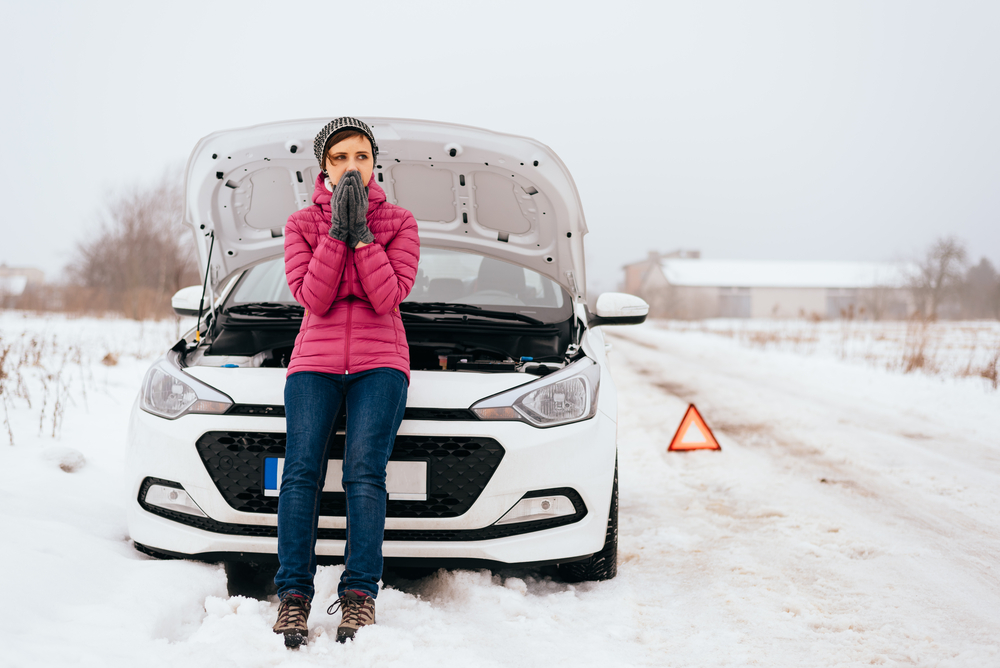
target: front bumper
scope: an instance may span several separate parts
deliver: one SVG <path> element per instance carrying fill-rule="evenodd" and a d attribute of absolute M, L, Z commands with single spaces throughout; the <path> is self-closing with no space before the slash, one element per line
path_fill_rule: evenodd
<path fill-rule="evenodd" d="M 599 411 L 593 419 L 544 430 L 515 422 L 403 420 L 399 436 L 485 437 L 499 441 L 506 453 L 472 508 L 456 517 L 387 517 L 383 553 L 387 560 L 427 560 L 431 562 L 538 563 L 570 561 L 596 553 L 604 544 L 615 460 L 615 422 Z M 209 431 L 285 432 L 284 418 L 234 415 L 188 415 L 170 422 L 134 408 L 130 422 L 127 467 L 130 484 L 128 523 L 133 540 L 155 554 L 214 559 L 219 555 L 276 555 L 275 514 L 241 512 L 225 501 L 193 444 Z M 565 487 L 576 491 L 587 513 L 572 524 L 491 539 L 488 529 L 528 492 Z M 143 481 L 151 477 L 180 483 L 212 522 L 208 526 L 227 525 L 227 533 L 191 526 L 145 511 L 138 502 Z M 337 536 L 347 525 L 344 517 L 320 516 L 321 535 L 315 551 L 324 563 L 343 558 L 344 540 L 322 536 Z M 431 540 L 392 540 L 393 535 L 421 536 L 420 532 L 449 534 L 455 538 Z M 249 527 L 243 536 L 238 526 Z"/>

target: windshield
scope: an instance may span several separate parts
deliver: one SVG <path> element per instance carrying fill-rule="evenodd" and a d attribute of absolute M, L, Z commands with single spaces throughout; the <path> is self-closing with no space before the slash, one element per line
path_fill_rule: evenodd
<path fill-rule="evenodd" d="M 466 304 L 492 310 L 522 313 L 546 322 L 563 321 L 571 315 L 571 301 L 562 288 L 550 279 L 524 267 L 468 252 L 422 247 L 416 280 L 412 291 L 404 301 L 409 302 Z M 251 268 L 244 274 L 226 305 L 271 303 L 296 304 L 286 281 L 283 258 L 276 258 Z"/>
<path fill-rule="evenodd" d="M 287 282 L 284 270 L 283 258 L 279 258 L 254 266 L 245 273 L 229 302 L 227 306 L 231 306 L 239 304 L 269 302 L 279 303 L 296 304 Z"/>
<path fill-rule="evenodd" d="M 532 306 L 552 308 L 562 308 L 565 302 L 563 290 L 551 280 L 529 269 L 495 259 L 460 251 L 426 248 L 422 248 L 416 280 L 411 294 L 403 301 L 460 303 L 483 306 Z"/>

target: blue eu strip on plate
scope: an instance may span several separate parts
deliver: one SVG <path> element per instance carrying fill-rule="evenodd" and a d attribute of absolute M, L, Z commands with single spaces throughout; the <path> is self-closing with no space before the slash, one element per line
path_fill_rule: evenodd
<path fill-rule="evenodd" d="M 269 457 L 264 459 L 264 488 L 266 496 L 270 496 L 277 495 L 278 489 L 278 458 Z"/>

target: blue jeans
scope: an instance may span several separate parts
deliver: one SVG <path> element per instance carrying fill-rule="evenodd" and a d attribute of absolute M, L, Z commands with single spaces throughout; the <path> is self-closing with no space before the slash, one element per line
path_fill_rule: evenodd
<path fill-rule="evenodd" d="M 345 569 L 338 588 L 339 596 L 350 588 L 376 597 L 383 566 L 382 550 L 387 496 L 385 484 L 387 463 L 406 407 L 407 379 L 401 371 L 389 368 L 377 368 L 349 375 L 303 372 L 290 375 L 285 384 L 286 451 L 278 504 L 278 554 L 280 567 L 275 578 L 279 598 L 294 593 L 313 599 L 317 562 L 315 553 L 320 501 L 327 470 L 328 450 L 334 436 L 335 421 L 342 404 L 346 402 L 347 416 L 346 438 L 342 480 L 347 502 L 347 536 L 345 552 Z"/>

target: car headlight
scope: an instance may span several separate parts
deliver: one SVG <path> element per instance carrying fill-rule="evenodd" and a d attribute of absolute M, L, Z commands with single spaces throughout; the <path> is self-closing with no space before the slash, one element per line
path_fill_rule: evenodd
<path fill-rule="evenodd" d="M 471 409 L 481 420 L 520 420 L 538 427 L 549 427 L 587 419 L 596 413 L 601 368 L 592 360 L 585 358 L 539 380 L 485 399 L 473 405 Z"/>
<path fill-rule="evenodd" d="M 232 399 L 223 393 L 183 373 L 177 363 L 178 354 L 172 350 L 167 356 L 155 363 L 147 372 L 142 385 L 140 405 L 142 409 L 152 414 L 169 419 L 175 419 L 188 413 L 219 414 L 225 413 L 233 404 Z"/>

